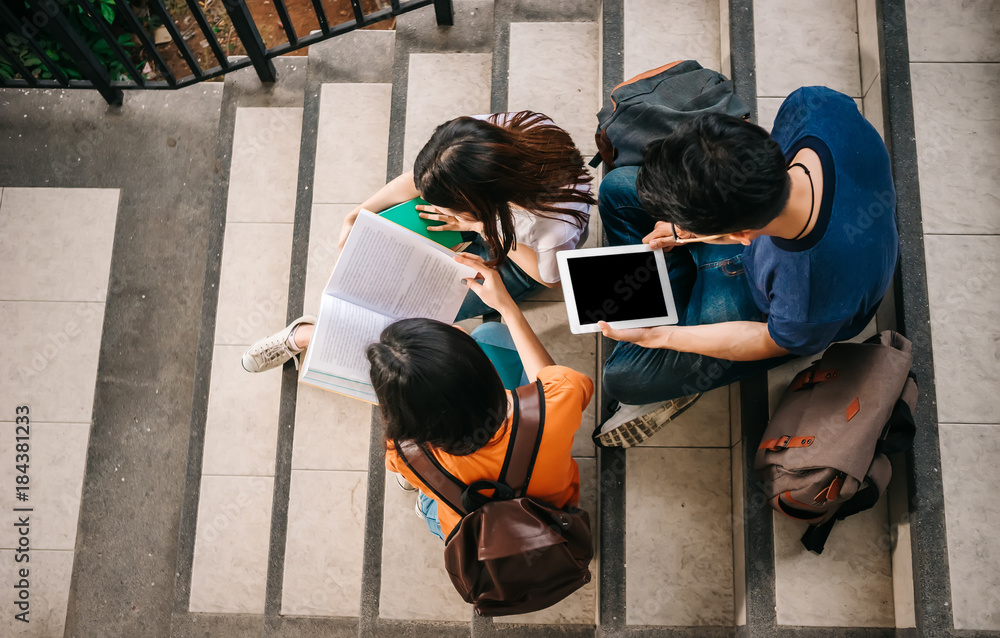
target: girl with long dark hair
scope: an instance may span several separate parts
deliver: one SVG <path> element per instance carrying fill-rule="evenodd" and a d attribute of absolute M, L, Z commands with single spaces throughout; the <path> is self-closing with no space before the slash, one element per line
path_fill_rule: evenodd
<path fill-rule="evenodd" d="M 496 269 L 514 301 L 522 300 L 544 287 L 560 286 L 556 252 L 578 247 L 586 241 L 590 208 L 595 202 L 590 186 L 591 178 L 569 134 L 539 112 L 523 111 L 453 119 L 439 126 L 417 156 L 413 169 L 394 179 L 347 215 L 338 244 L 342 248 L 361 209 L 377 212 L 420 196 L 431 205 L 420 207 L 423 218 L 445 222 L 433 229 L 461 231 L 469 245 L 462 250 L 482 257 L 489 266 Z M 303 351 L 311 339 L 315 317 L 307 316 L 294 321 L 283 330 L 252 345 L 243 356 L 243 367 L 255 373 L 276 367 Z M 456 320 L 479 316 L 492 308 L 470 291 Z"/>

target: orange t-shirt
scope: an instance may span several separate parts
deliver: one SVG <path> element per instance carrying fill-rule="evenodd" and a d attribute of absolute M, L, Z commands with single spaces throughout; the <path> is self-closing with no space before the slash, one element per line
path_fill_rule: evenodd
<path fill-rule="evenodd" d="M 577 506 L 579 499 L 579 471 L 571 452 L 574 436 L 581 423 L 583 411 L 592 398 L 594 389 L 592 380 L 585 375 L 563 366 L 549 366 L 539 372 L 538 379 L 542 381 L 545 399 L 545 418 L 541 444 L 527 491 L 528 495 L 558 507 Z M 510 424 L 509 418 L 487 444 L 472 454 L 457 457 L 435 448 L 431 450 L 440 464 L 463 483 L 470 484 L 477 480 L 498 480 L 509 442 Z M 433 492 L 417 479 L 396 453 L 393 442 L 388 442 L 386 454 L 386 466 L 390 470 L 401 474 L 430 498 L 434 498 Z M 442 530 L 446 538 L 462 518 L 449 507 L 439 502 L 438 515 Z"/>

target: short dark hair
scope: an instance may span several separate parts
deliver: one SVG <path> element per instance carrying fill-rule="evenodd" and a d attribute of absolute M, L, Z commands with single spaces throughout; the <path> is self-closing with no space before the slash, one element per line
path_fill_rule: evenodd
<path fill-rule="evenodd" d="M 719 114 L 703 114 L 681 124 L 665 139 L 652 141 L 644 148 L 644 162 L 638 173 L 636 187 L 644 209 L 654 218 L 674 223 L 681 229 L 702 235 L 721 234 L 762 228 L 776 218 L 786 204 L 790 190 L 786 161 L 780 147 L 763 128 L 735 117 Z"/>
<path fill-rule="evenodd" d="M 420 444 L 427 443 L 452 455 L 471 454 L 485 445 L 506 421 L 507 399 L 501 379 L 487 356 L 468 334 L 447 324 L 428 319 L 414 318 L 394 322 L 384 329 L 378 342 L 367 346 L 366 355 L 371 365 L 370 378 L 377 397 L 388 440 L 412 440 Z"/>

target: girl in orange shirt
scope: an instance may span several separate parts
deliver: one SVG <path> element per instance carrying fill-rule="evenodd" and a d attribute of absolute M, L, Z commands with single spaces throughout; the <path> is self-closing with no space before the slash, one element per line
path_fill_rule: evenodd
<path fill-rule="evenodd" d="M 444 468 L 467 485 L 479 479 L 496 480 L 500 473 L 509 441 L 512 401 L 509 389 L 524 381 L 542 380 L 545 404 L 543 436 L 527 494 L 559 507 L 578 505 L 579 477 L 577 465 L 571 456 L 572 440 L 593 393 L 593 382 L 585 375 L 555 364 L 504 287 L 499 275 L 478 256 L 461 254 L 455 260 L 477 269 L 482 282 L 470 279 L 465 283 L 486 303 L 499 311 L 507 325 L 488 322 L 469 335 L 460 329 L 426 319 L 408 319 L 394 323 L 384 330 L 378 342 L 367 347 L 372 383 L 378 397 L 387 440 L 386 466 L 420 489 L 418 506 L 430 530 L 444 540 L 460 520 L 460 515 L 445 506 L 440 508 L 427 489 L 395 454 L 394 440 L 410 440 L 426 445 Z M 497 354 L 495 367 L 483 349 Z M 508 378 L 508 390 L 500 378 Z"/>

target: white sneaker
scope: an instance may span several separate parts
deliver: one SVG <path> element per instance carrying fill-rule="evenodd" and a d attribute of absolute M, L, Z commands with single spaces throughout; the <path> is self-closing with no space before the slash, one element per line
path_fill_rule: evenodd
<path fill-rule="evenodd" d="M 700 393 L 653 404 L 637 405 L 620 404 L 616 412 L 595 430 L 592 438 L 599 447 L 631 447 L 637 445 L 650 437 L 693 404 L 701 395 Z"/>
<path fill-rule="evenodd" d="M 401 475 L 403 474 L 395 473 L 395 479 L 397 484 L 403 491 L 408 492 L 417 492 L 418 488 L 415 486 L 405 478 Z"/>
<path fill-rule="evenodd" d="M 245 370 L 253 373 L 266 371 L 282 365 L 291 358 L 297 370 L 299 363 L 297 356 L 302 351 L 290 349 L 287 342 L 288 337 L 292 330 L 302 323 L 315 324 L 316 320 L 314 316 L 306 315 L 295 320 L 281 331 L 257 341 L 243 354 L 241 362 Z"/>

